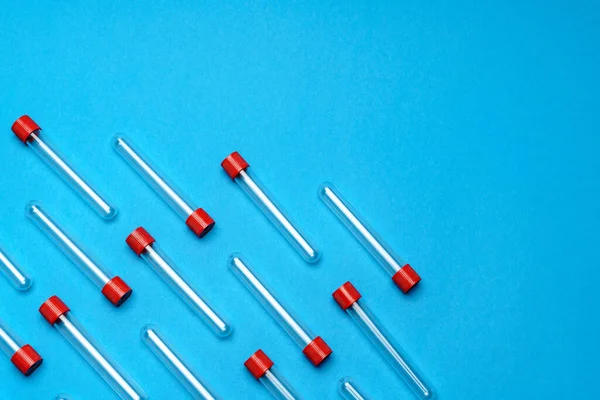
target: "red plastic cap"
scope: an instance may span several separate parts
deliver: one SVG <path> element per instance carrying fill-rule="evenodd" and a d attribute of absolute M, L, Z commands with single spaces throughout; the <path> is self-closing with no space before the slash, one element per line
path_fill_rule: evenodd
<path fill-rule="evenodd" d="M 14 122 L 11 129 L 18 138 L 24 143 L 26 143 L 30 135 L 34 132 L 41 129 L 28 115 L 23 115 Z"/>
<path fill-rule="evenodd" d="M 318 366 L 322 362 L 332 353 L 331 349 L 319 335 L 314 340 L 307 345 L 303 350 L 303 352 L 308 359 L 314 364 L 312 365 Z"/>
<path fill-rule="evenodd" d="M 233 179 L 240 173 L 240 171 L 244 170 L 250 166 L 242 157 L 238 152 L 232 152 L 221 164 L 221 165 L 230 177 Z"/>
<path fill-rule="evenodd" d="M 418 283 L 419 283 L 421 279 L 420 277 L 409 264 L 407 264 L 393 275 L 392 279 L 397 286 L 404 292 L 402 293 L 407 293 L 411 289 Z"/>
<path fill-rule="evenodd" d="M 191 214 L 186 221 L 187 226 L 200 238 L 204 237 L 214 226 L 215 222 L 209 214 L 205 212 L 201 207 Z"/>
<path fill-rule="evenodd" d="M 29 345 L 25 345 L 15 352 L 11 358 L 11 362 L 15 365 L 20 372 L 26 376 L 30 375 L 42 364 L 43 360 L 39 354 Z"/>
<path fill-rule="evenodd" d="M 70 311 L 70 310 L 58 296 L 51 296 L 47 301 L 43 303 L 39 309 L 39 311 L 44 318 L 52 325 L 58 320 L 61 315 L 65 314 Z"/>
<path fill-rule="evenodd" d="M 274 364 L 272 360 L 260 349 L 254 353 L 244 364 L 246 367 L 256 379 L 261 378 Z"/>
<path fill-rule="evenodd" d="M 121 306 L 132 294 L 132 290 L 120 277 L 116 276 L 108 281 L 102 290 L 102 294 L 114 305 L 117 307 Z"/>
<path fill-rule="evenodd" d="M 332 294 L 333 297 L 343 310 L 347 309 L 362 297 L 361 295 L 357 290 L 350 282 L 346 282 Z"/>
<path fill-rule="evenodd" d="M 140 256 L 148 245 L 155 243 L 155 239 L 142 227 L 138 227 L 126 238 L 126 242 L 136 255 Z"/>

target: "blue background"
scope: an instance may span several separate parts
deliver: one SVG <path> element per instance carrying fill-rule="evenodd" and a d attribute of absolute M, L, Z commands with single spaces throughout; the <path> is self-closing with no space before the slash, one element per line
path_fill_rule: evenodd
<path fill-rule="evenodd" d="M 7 360 L 0 362 L 0 398 L 47 399 L 62 391 L 78 399 L 111 399 L 116 396 L 36 310 L 49 295 L 59 294 L 87 329 L 154 399 L 184 399 L 187 393 L 140 341 L 139 329 L 151 321 L 223 399 L 269 398 L 241 364 L 257 348 L 265 349 L 294 387 L 306 398 L 336 399 L 336 379 L 349 374 L 374 399 L 411 398 L 407 389 L 330 297 L 332 290 L 351 279 L 363 294 L 365 302 L 414 359 L 444 399 L 558 399 L 599 396 L 598 366 L 599 197 L 598 116 L 600 7 L 595 1 L 516 2 L 338 2 L 205 2 L 5 1 L 0 10 L 0 157 L 3 166 L 0 181 L 0 243 L 36 280 L 31 291 L 20 294 L 0 280 L 0 316 L 46 358 L 43 367 L 28 379 L 21 376 Z M 189 278 L 236 327 L 232 338 L 218 341 L 123 241 L 137 225 L 144 225 Z M 325 338 L 334 350 L 333 358 L 315 370 L 226 267 L 228 254 L 239 251 L 313 331 Z M 391 246 L 414 266 L 424 279 L 416 290 L 405 297 L 319 200 L 317 186 L 331 180 Z M 135 295 L 120 309 L 113 308 L 84 276 L 23 215 L 24 204 L 36 198 L 105 265 L 133 286 Z M 318 266 L 306 265 L 220 168 L 220 161 L 233 150 L 241 151 L 259 177 L 324 255 Z M 117 221 L 104 223 L 9 131 L 13 120 L 25 113 L 33 116 L 59 150 L 121 210 Z M 190 198 L 216 218 L 217 228 L 202 240 L 196 239 L 179 219 L 109 147 L 109 137 L 123 131 Z"/>

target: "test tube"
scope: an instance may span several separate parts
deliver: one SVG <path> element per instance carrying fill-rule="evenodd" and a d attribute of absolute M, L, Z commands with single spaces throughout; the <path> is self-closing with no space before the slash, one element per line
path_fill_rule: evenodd
<path fill-rule="evenodd" d="M 191 231 L 199 237 L 202 238 L 214 227 L 215 223 L 208 213 L 201 208 L 195 210 L 191 207 L 189 202 L 182 197 L 174 188 L 174 186 L 167 182 L 133 146 L 129 141 L 122 137 L 117 136 L 113 138 L 113 147 L 120 156 L 127 161 L 130 166 L 161 196 L 166 203 L 174 209 L 176 213 L 182 217 Z"/>
<path fill-rule="evenodd" d="M 323 183 L 319 189 L 319 195 L 322 200 L 343 223 L 370 253 L 392 278 L 393 282 L 405 293 L 414 287 L 421 279 L 412 267 L 391 251 L 389 248 L 367 224 L 361 221 L 360 217 L 354 210 L 350 204 L 342 197 L 337 189 L 331 183 Z"/>
<path fill-rule="evenodd" d="M 295 400 L 300 398 L 294 391 L 286 380 L 278 372 L 274 367 L 274 362 L 259 348 L 244 364 L 245 366 L 254 377 L 261 382 L 275 399 L 280 400 Z"/>
<path fill-rule="evenodd" d="M 44 136 L 42 140 L 42 130 L 29 116 L 23 115 L 13 123 L 12 130 L 17 137 L 30 148 L 48 165 L 72 188 L 90 205 L 99 216 L 107 220 L 113 219 L 117 214 L 117 209 L 112 206 L 94 189 L 86 182 L 80 176 L 51 146 Z"/>
<path fill-rule="evenodd" d="M 143 258 L 154 270 L 175 292 L 203 321 L 218 337 L 225 337 L 231 334 L 232 329 L 228 323 L 221 317 L 213 309 L 187 282 L 180 274 L 175 264 L 164 255 L 156 243 L 154 238 L 142 227 L 136 229 L 127 237 L 126 242 L 135 254 Z"/>
<path fill-rule="evenodd" d="M 249 165 L 238 152 L 234 152 L 227 157 L 221 164 L 226 173 L 243 189 L 259 208 L 278 229 L 289 242 L 303 258 L 307 263 L 315 263 L 319 261 L 320 257 L 320 253 L 292 223 L 275 202 L 267 193 L 255 176 L 248 171 Z"/>
<path fill-rule="evenodd" d="M 229 265 L 232 270 L 254 296 L 296 343 L 302 350 L 305 356 L 316 366 L 320 365 L 333 351 L 320 336 L 316 336 L 293 317 L 276 298 L 271 290 L 266 287 L 261 281 L 252 271 L 246 262 L 242 259 L 240 255 L 234 254 L 229 257 Z"/>
<path fill-rule="evenodd" d="M 146 345 L 155 355 L 171 372 L 182 384 L 194 399 L 203 400 L 215 400 L 217 399 L 201 381 L 197 376 L 181 359 L 159 333 L 156 327 L 148 325 L 142 329 L 141 334 L 142 340 Z"/>
<path fill-rule="evenodd" d="M 338 385 L 338 391 L 342 398 L 346 400 L 369 400 L 369 398 L 361 392 L 357 386 L 349 377 L 344 377 L 339 380 Z"/>
<path fill-rule="evenodd" d="M 30 375 L 42 364 L 43 360 L 39 354 L 29 344 L 25 344 L 22 340 L 6 327 L 5 324 L 0 321 L 0 348 L 10 359 L 10 360 L 19 371 L 26 376 Z"/>
<path fill-rule="evenodd" d="M 39 309 L 40 314 L 52 325 L 58 330 L 61 334 L 114 390 L 122 399 L 131 400 L 147 399 L 147 396 L 134 380 L 124 372 L 119 365 L 106 356 L 104 351 L 88 334 L 70 312 L 70 310 L 58 296 L 53 296 L 43 303 Z"/>
<path fill-rule="evenodd" d="M 5 251 L 0 248 L 0 271 L 5 277 L 14 287 L 16 289 L 20 291 L 25 291 L 29 289 L 32 285 L 32 279 L 15 264 L 8 256 Z"/>
<path fill-rule="evenodd" d="M 336 290 L 332 295 L 341 308 L 349 314 L 359 326 L 367 337 L 372 341 L 379 351 L 383 354 L 385 358 L 419 399 L 432 399 L 434 395 L 430 386 L 421 376 L 419 372 L 411 366 L 402 348 L 394 344 L 377 320 L 373 317 L 368 309 L 358 301 L 362 296 L 350 282 L 347 282 Z"/>
<path fill-rule="evenodd" d="M 67 233 L 61 229 L 41 206 L 33 202 L 29 202 L 26 207 L 26 215 L 44 234 L 50 238 L 55 245 L 59 247 L 68 258 L 83 271 L 92 282 L 100 289 L 102 294 L 114 305 L 117 307 L 121 306 L 132 294 L 132 290 L 118 275 L 110 279 L 111 274 L 86 254 L 86 252 L 71 239 Z"/>

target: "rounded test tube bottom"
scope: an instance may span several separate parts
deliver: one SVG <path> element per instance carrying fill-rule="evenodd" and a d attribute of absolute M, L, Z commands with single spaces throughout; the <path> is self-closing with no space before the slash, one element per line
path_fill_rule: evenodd
<path fill-rule="evenodd" d="M 344 377 L 339 380 L 338 385 L 338 391 L 342 398 L 346 400 L 369 400 L 369 398 L 363 394 L 363 393 L 350 378 Z"/>
<path fill-rule="evenodd" d="M 12 285 L 16 289 L 20 291 L 25 291 L 29 289 L 32 285 L 32 279 L 15 264 L 1 248 L 0 250 L 0 271 L 5 277 Z"/>

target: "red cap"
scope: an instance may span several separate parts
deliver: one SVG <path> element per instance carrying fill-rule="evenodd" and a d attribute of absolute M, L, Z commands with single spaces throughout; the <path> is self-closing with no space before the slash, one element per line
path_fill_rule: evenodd
<path fill-rule="evenodd" d="M 61 315 L 65 314 L 70 311 L 70 310 L 58 296 L 51 296 L 47 301 L 43 303 L 39 309 L 39 311 L 44 318 L 52 325 L 58 320 Z"/>
<path fill-rule="evenodd" d="M 420 277 L 409 264 L 407 264 L 403 267 L 392 276 L 392 279 L 397 286 L 405 293 L 406 293 L 416 285 L 421 279 Z"/>
<path fill-rule="evenodd" d="M 242 157 L 238 152 L 232 152 L 221 164 L 221 165 L 230 177 L 233 179 L 240 173 L 240 171 L 244 170 L 250 166 Z"/>
<path fill-rule="evenodd" d="M 323 361 L 332 353 L 331 349 L 319 335 L 314 340 L 307 345 L 303 350 L 303 352 L 308 359 L 313 363 L 313 365 L 317 366 Z"/>
<path fill-rule="evenodd" d="M 343 310 L 347 309 L 362 297 L 360 293 L 357 290 L 350 282 L 346 282 L 332 294 L 333 297 Z"/>
<path fill-rule="evenodd" d="M 204 237 L 215 225 L 215 221 L 201 208 L 199 208 L 191 214 L 186 221 L 187 226 L 200 238 Z"/>
<path fill-rule="evenodd" d="M 111 303 L 117 307 L 121 306 L 132 294 L 132 290 L 119 276 L 115 276 L 115 277 L 108 281 L 102 289 L 102 293 Z"/>
<path fill-rule="evenodd" d="M 126 242 L 133 251 L 134 251 L 139 257 L 146 247 L 154 243 L 155 243 L 155 239 L 142 227 L 138 227 L 126 238 Z"/>
<path fill-rule="evenodd" d="M 28 376 L 31 374 L 42 364 L 43 360 L 39 354 L 28 344 L 16 351 L 11 358 L 11 362 L 15 365 L 20 372 L 26 376 Z"/>
<path fill-rule="evenodd" d="M 244 364 L 246 367 L 256 379 L 261 378 L 274 364 L 272 360 L 260 349 L 254 353 Z"/>
<path fill-rule="evenodd" d="M 14 122 L 11 129 L 18 138 L 25 144 L 30 135 L 35 131 L 42 129 L 27 115 L 23 115 Z"/>

